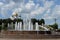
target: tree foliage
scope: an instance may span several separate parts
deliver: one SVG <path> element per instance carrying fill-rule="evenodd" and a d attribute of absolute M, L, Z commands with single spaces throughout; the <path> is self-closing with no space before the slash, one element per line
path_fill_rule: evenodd
<path fill-rule="evenodd" d="M 55 23 L 52 25 L 48 25 L 54 29 L 58 29 L 58 25 L 59 24 Z"/>
<path fill-rule="evenodd" d="M 31 18 L 31 22 L 34 24 L 32 25 L 36 24 L 34 23 L 38 21 L 34 18 L 32 20 Z"/>
<path fill-rule="evenodd" d="M 58 24 L 56 22 L 54 25 L 53 23 L 53 28 L 56 29 L 58 29 Z"/>
<path fill-rule="evenodd" d="M 42 25 L 42 23 L 45 24 L 45 20 L 44 19 L 38 20 L 34 18 L 32 19 L 31 20 L 33 24 L 34 25 L 37 21 L 39 25 Z"/>
<path fill-rule="evenodd" d="M 39 20 L 38 21 L 39 26 L 40 25 L 45 24 L 45 20 L 43 19 Z"/>

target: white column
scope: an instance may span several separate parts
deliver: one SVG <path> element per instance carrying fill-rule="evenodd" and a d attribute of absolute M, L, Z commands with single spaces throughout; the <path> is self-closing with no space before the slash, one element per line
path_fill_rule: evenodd
<path fill-rule="evenodd" d="M 39 29 L 38 23 L 36 22 L 35 26 L 36 24 L 36 29 L 34 30 L 38 31 Z"/>

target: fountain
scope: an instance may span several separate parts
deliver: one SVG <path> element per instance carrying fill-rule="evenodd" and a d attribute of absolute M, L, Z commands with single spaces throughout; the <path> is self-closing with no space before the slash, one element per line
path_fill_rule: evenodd
<path fill-rule="evenodd" d="M 15 30 L 22 31 L 20 30 L 29 31 L 33 30 L 33 25 L 31 21 L 31 18 L 29 14 L 24 15 L 27 17 L 23 20 L 23 25 L 22 27 L 22 22 L 17 22 L 19 23 L 15 22 Z M 39 27 L 37 22 L 36 24 L 36 29 L 34 30 L 39 30 Z M 16 17 L 17 20 L 18 15 L 19 14 L 15 13 L 12 15 Z M 13 27 L 13 22 L 12 25 Z M 23 26 L 23 30 L 22 28 Z"/>
<path fill-rule="evenodd" d="M 10 26 L 8 22 L 8 24 L 8 29 Z"/>
<path fill-rule="evenodd" d="M 33 24 L 31 22 L 31 28 L 30 26 L 31 30 L 35 30 L 33 28 Z"/>
<path fill-rule="evenodd" d="M 23 30 L 26 30 L 26 24 L 25 26 L 26 23 L 23 19 Z"/>
<path fill-rule="evenodd" d="M 37 21 L 35 25 L 36 25 L 36 26 L 35 30 L 38 31 L 39 31 L 39 27 Z"/>
<path fill-rule="evenodd" d="M 33 30 L 33 23 L 32 25 L 31 20 L 29 20 L 29 26 L 28 24 L 29 29 L 28 27 L 29 32 L 31 30 Z"/>
<path fill-rule="evenodd" d="M 17 29 L 19 31 L 20 24 L 18 22 Z"/>
<path fill-rule="evenodd" d="M 31 22 L 29 20 L 29 27 L 28 25 L 29 28 L 27 29 L 31 30 Z"/>
<path fill-rule="evenodd" d="M 15 30 L 17 30 L 17 22 L 15 22 Z"/>
<path fill-rule="evenodd" d="M 19 22 L 19 27 L 20 25 L 19 30 L 22 31 L 22 22 Z"/>

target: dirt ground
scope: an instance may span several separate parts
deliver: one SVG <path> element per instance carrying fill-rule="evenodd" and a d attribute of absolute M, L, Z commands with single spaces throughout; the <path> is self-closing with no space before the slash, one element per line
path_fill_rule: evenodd
<path fill-rule="evenodd" d="M 12 39 L 4 38 L 0 38 L 0 40 L 60 40 L 60 39 Z"/>

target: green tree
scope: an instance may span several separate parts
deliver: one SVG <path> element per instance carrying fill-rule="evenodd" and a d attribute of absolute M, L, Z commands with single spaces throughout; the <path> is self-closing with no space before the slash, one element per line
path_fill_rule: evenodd
<path fill-rule="evenodd" d="M 0 26 L 2 23 L 2 19 L 0 19 Z"/>
<path fill-rule="evenodd" d="M 43 24 L 41 23 L 45 24 L 45 20 L 43 19 L 39 20 L 38 19 L 38 24 L 41 25 Z"/>
<path fill-rule="evenodd" d="M 50 28 L 51 26 L 54 30 L 57 29 L 58 29 L 58 24 L 56 23 L 52 24 L 54 25 L 49 25 Z"/>
<path fill-rule="evenodd" d="M 41 21 L 41 23 L 45 24 L 45 20 L 43 19 L 39 20 Z"/>
<path fill-rule="evenodd" d="M 56 22 L 54 25 L 53 23 L 53 28 L 56 29 L 58 29 L 58 24 Z"/>
<path fill-rule="evenodd" d="M 36 24 L 34 23 L 38 21 L 34 18 L 32 18 L 31 21 L 33 24 L 34 25 Z"/>

